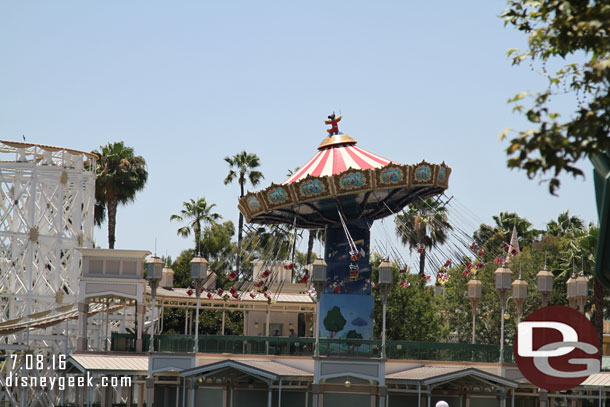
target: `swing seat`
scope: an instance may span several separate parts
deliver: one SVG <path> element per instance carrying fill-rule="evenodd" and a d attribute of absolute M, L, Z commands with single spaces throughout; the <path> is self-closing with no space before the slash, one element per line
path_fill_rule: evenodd
<path fill-rule="evenodd" d="M 237 277 L 237 272 L 238 271 L 235 270 L 231 271 L 228 277 L 229 280 L 232 281 Z"/>
<path fill-rule="evenodd" d="M 289 261 L 284 263 L 284 269 L 288 270 L 292 270 L 294 267 L 294 263 Z"/>
<path fill-rule="evenodd" d="M 358 251 L 357 253 L 353 254 L 354 253 L 350 253 L 351 255 L 351 259 L 352 261 L 356 261 L 360 259 L 361 255 Z"/>
<path fill-rule="evenodd" d="M 257 298 L 256 297 L 256 294 L 254 293 L 249 293 L 249 296 L 253 299 Z"/>
<path fill-rule="evenodd" d="M 302 277 L 299 281 L 300 284 L 303 284 L 307 282 L 309 277 L 310 276 L 306 274 L 306 275 Z"/>
<path fill-rule="evenodd" d="M 224 292 L 225 291 L 221 288 L 220 287 L 217 291 L 217 295 L 219 296 L 223 296 L 222 295 Z"/>
<path fill-rule="evenodd" d="M 189 288 L 186 292 L 188 296 L 192 296 L 193 292 L 193 290 Z"/>

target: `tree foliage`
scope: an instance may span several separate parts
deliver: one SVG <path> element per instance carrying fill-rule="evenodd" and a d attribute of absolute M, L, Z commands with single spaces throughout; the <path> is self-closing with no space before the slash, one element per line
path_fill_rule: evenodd
<path fill-rule="evenodd" d="M 517 136 L 511 139 L 507 150 L 509 168 L 519 168 L 526 171 L 529 178 L 550 172 L 549 191 L 554 194 L 560 184 L 558 176 L 563 172 L 577 176 L 584 174 L 576 165 L 581 158 L 604 152 L 610 148 L 610 81 L 610 5 L 605 1 L 582 0 L 508 0 L 508 8 L 501 14 L 505 23 L 528 35 L 528 49 L 524 51 L 512 49 L 507 52 L 516 66 L 528 61 L 541 64 L 542 73 L 548 80 L 548 88 L 531 95 L 524 91 L 509 100 L 514 106 L 514 111 L 524 114 L 533 127 L 519 132 Z M 551 103 L 557 95 L 574 95 L 576 108 L 569 117 L 562 118 Z M 554 72 L 547 72 L 547 62 L 558 63 L 562 66 Z M 527 107 L 521 104 L 527 97 L 531 97 L 531 104 Z M 502 132 L 501 138 L 505 138 L 511 129 Z"/>
<path fill-rule="evenodd" d="M 115 242 L 116 218 L 118 204 L 126 204 L 131 202 L 135 199 L 136 193 L 143 189 L 148 179 L 148 174 L 144 157 L 136 156 L 133 148 L 126 146 L 122 141 L 107 144 L 91 152 L 98 156 L 95 171 L 96 175 L 95 196 L 96 200 L 95 209 L 95 223 L 99 226 L 108 217 L 108 244 L 110 249 L 114 249 Z"/>
<path fill-rule="evenodd" d="M 403 281 L 411 283 L 409 287 L 403 288 L 396 283 L 390 289 L 387 300 L 386 325 L 386 336 L 388 340 L 444 342 L 449 332 L 446 318 L 446 314 L 440 306 L 439 299 L 434 296 L 434 287 L 426 285 L 426 281 L 417 274 L 409 274 L 408 276 L 402 277 Z M 382 328 L 382 297 L 379 286 L 372 289 L 375 296 L 374 321 L 374 336 L 380 339 Z M 378 281 L 378 266 L 381 258 L 377 256 L 373 261 L 374 265 L 371 280 Z M 393 281 L 398 282 L 401 278 L 396 267 L 394 271 Z"/>
<path fill-rule="evenodd" d="M 202 225 L 213 225 L 221 218 L 220 214 L 211 211 L 216 205 L 207 203 L 206 199 L 202 197 L 195 200 L 192 198 L 188 201 L 183 202 L 183 208 L 179 214 L 170 215 L 170 220 L 181 222 L 188 222 L 188 224 L 176 230 L 179 236 L 187 237 L 193 232 L 195 243 L 195 250 L 197 251 L 201 250 L 199 245 L 201 241 Z"/>
<path fill-rule="evenodd" d="M 404 245 L 408 246 L 410 250 L 416 249 L 420 249 L 419 274 L 423 276 L 425 271 L 425 250 L 429 250 L 436 246 L 445 242 L 447 238 L 447 232 L 453 229 L 447 218 L 447 209 L 438 201 L 430 198 L 409 204 L 408 208 L 396 216 L 395 220 L 396 226 L 396 232 Z"/>
<path fill-rule="evenodd" d="M 257 169 L 260 165 L 260 158 L 255 154 L 251 154 L 243 151 L 233 156 L 223 158 L 229 166 L 229 172 L 223 181 L 226 186 L 236 180 L 240 187 L 240 197 L 245 196 L 245 185 L 248 180 L 254 188 L 264 179 L 264 175 Z M 240 268 L 243 229 L 243 215 L 240 211 L 239 215 L 238 232 L 238 243 L 237 268 Z"/>

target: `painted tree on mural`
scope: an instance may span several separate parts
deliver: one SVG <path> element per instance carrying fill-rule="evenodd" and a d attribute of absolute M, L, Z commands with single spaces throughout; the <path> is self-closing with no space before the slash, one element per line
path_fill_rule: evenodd
<path fill-rule="evenodd" d="M 343 329 L 347 321 L 343 316 L 339 307 L 334 305 L 328 312 L 326 316 L 323 321 L 325 329 L 330 332 L 330 338 L 332 338 L 339 332 Z"/>

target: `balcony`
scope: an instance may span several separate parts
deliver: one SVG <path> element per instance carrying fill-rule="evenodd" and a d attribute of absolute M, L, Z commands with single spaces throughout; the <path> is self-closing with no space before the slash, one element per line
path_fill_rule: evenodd
<path fill-rule="evenodd" d="M 298 356 L 313 356 L 315 338 L 303 338 L 244 336 L 205 336 L 199 336 L 198 353 L 226 353 L 246 355 L 275 355 Z M 386 341 L 386 354 L 389 359 L 485 362 L 497 362 L 499 358 L 499 346 L 482 344 L 444 343 L 404 341 Z M 320 338 L 320 356 L 378 358 L 380 354 L 381 340 L 340 339 Z M 155 335 L 154 351 L 158 352 L 177 353 L 190 353 L 193 349 L 194 335 Z M 113 333 L 111 350 L 118 352 L 135 352 L 135 335 Z M 503 359 L 508 363 L 514 363 L 512 346 L 506 346 Z M 148 349 L 149 336 L 145 336 L 143 349 Z"/>

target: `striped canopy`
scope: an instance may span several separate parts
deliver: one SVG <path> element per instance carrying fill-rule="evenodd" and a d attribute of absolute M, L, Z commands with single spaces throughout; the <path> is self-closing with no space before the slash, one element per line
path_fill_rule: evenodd
<path fill-rule="evenodd" d="M 414 165 L 407 165 L 396 163 L 358 147 L 355 140 L 343 133 L 332 134 L 324 138 L 318 148 L 319 152 L 280 185 L 274 184 L 258 192 L 249 192 L 239 200 L 238 207 L 249 223 L 295 225 L 300 228 L 321 228 L 339 222 L 339 212 L 347 221 L 365 219 L 370 222 L 396 213 L 411 202 L 441 193 L 448 188 L 448 181 L 451 169 L 444 164 L 431 164 L 424 161 Z"/>
<path fill-rule="evenodd" d="M 344 134 L 326 138 L 318 148 L 318 153 L 286 180 L 282 184 L 290 184 L 301 180 L 310 175 L 318 177 L 340 174 L 348 169 L 360 169 L 364 170 L 378 168 L 388 165 L 391 161 L 356 146 L 356 141 Z"/>

